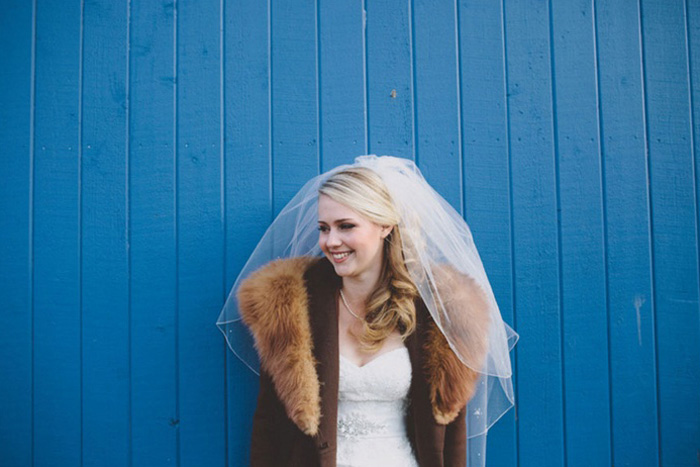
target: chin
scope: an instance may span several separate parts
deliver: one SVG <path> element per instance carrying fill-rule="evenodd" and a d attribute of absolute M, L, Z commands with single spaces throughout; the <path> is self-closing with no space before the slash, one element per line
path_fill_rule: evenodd
<path fill-rule="evenodd" d="M 336 274 L 341 277 L 346 277 L 352 275 L 352 271 L 354 269 L 350 266 L 346 264 L 337 264 L 331 259 L 333 258 L 328 258 L 333 267 Z"/>
<path fill-rule="evenodd" d="M 351 271 L 346 267 L 343 266 L 345 265 L 337 265 L 333 264 L 334 268 L 336 274 L 341 277 L 345 277 L 351 275 Z"/>

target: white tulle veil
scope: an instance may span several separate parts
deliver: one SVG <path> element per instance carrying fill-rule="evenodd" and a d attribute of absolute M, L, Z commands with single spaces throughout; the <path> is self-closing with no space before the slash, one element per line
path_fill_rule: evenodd
<path fill-rule="evenodd" d="M 514 403 L 509 352 L 517 340 L 517 334 L 503 321 L 470 231 L 465 221 L 425 180 L 416 165 L 410 160 L 388 156 L 369 155 L 356 158 L 354 164 L 339 166 L 308 181 L 282 210 L 267 230 L 238 276 L 217 321 L 217 325 L 224 335 L 231 350 L 254 372 L 258 372 L 259 364 L 252 337 L 239 315 L 236 294 L 239 284 L 254 271 L 274 259 L 306 255 L 318 256 L 322 254 L 318 244 L 318 190 L 328 177 L 348 167 L 365 167 L 377 173 L 385 184 L 401 218 L 399 225 L 409 272 L 425 304 L 453 350 L 463 363 L 482 374 L 475 394 L 467 408 L 469 466 L 484 466 L 487 431 Z M 458 325 L 460 308 L 455 306 L 445 306 L 435 281 L 436 269 L 447 266 L 474 279 L 488 298 L 490 319 L 487 357 L 477 361 L 468 350 L 469 346 Z"/>

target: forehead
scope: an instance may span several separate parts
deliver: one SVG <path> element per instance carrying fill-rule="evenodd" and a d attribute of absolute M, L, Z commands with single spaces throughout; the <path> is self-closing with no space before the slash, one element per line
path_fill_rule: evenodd
<path fill-rule="evenodd" d="M 345 205 L 332 199 L 329 196 L 321 194 L 318 200 L 318 214 L 320 222 L 331 223 L 339 219 L 353 219 L 358 220 L 363 219 L 362 216 L 352 209 Z"/>

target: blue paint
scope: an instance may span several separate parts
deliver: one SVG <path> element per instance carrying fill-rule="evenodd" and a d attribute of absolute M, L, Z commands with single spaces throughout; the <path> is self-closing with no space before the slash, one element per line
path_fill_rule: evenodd
<path fill-rule="evenodd" d="M 80 155 L 81 230 L 82 388 L 82 418 L 83 466 L 125 465 L 129 462 L 130 434 L 130 350 L 129 273 L 127 239 L 127 177 L 128 161 L 126 157 L 127 97 L 126 69 L 127 39 L 124 33 L 127 25 L 127 2 L 85 3 L 83 13 L 83 48 Z M 108 213 L 108 222 L 103 218 Z"/>
<path fill-rule="evenodd" d="M 271 195 L 270 92 L 268 5 L 257 0 L 250 0 L 234 5 L 224 5 L 224 155 L 225 181 L 224 204 L 226 286 L 224 290 L 226 295 L 237 275 L 272 219 L 273 211 Z M 251 373 L 226 347 L 224 340 L 219 338 L 227 360 L 227 444 L 228 466 L 249 465 L 250 423 L 241 423 L 242 419 L 251 421 L 257 394 L 257 376 Z"/>
<path fill-rule="evenodd" d="M 178 448 L 178 428 L 173 421 L 179 418 L 177 410 L 177 380 L 176 331 L 177 315 L 176 260 L 174 126 L 175 122 L 174 67 L 174 11 L 152 2 L 131 2 L 129 30 L 129 126 L 128 130 L 129 160 L 129 218 L 131 381 L 131 459 L 134 466 L 163 465 L 176 465 Z"/>
<path fill-rule="evenodd" d="M 271 118 L 273 173 L 273 210 L 277 214 L 308 179 L 318 174 L 319 168 L 318 114 L 317 107 L 318 96 L 317 47 L 317 10 L 314 2 L 301 2 L 293 0 L 285 0 L 271 3 L 271 73 L 272 87 Z"/>
<path fill-rule="evenodd" d="M 32 176 L 32 117 L 33 5 L 28 1 L 5 2 L 5 13 L 0 16 L 0 44 L 12 44 L 12 47 L 4 47 L 0 55 L 4 67 L 0 77 L 0 137 L 5 147 L 0 154 L 0 250 L 3 267 L 0 267 L 0 298 L 5 312 L 0 313 L 0 369 L 5 382 L 0 387 L 0 411 L 5 419 L 0 424 L 0 438 L 3 442 L 3 462 L 9 465 L 30 465 L 32 457 L 32 310 L 31 230 Z"/>
<path fill-rule="evenodd" d="M 483 0 L 478 2 L 462 2 L 458 4 L 459 32 L 462 154 L 463 158 L 464 210 L 500 308 L 504 320 L 512 326 L 514 322 L 513 305 L 513 283 L 511 211 L 505 76 L 505 51 L 503 34 L 491 34 L 486 32 L 503 30 L 503 14 L 501 2 Z M 487 465 L 500 466 L 517 465 L 517 450 L 515 410 L 507 413 L 488 434 Z"/>
<path fill-rule="evenodd" d="M 417 0 L 412 3 L 413 72 L 415 104 L 414 131 L 416 158 L 426 179 L 457 211 L 463 213 L 461 173 L 462 171 L 460 121 L 460 87 L 458 81 L 458 60 L 457 47 L 458 41 L 455 17 L 455 4 L 451 1 L 437 1 Z"/>
<path fill-rule="evenodd" d="M 366 127 L 365 37 L 365 22 L 363 2 L 331 2 L 319 1 L 318 5 L 319 11 L 319 99 L 322 172 L 339 165 L 352 162 L 355 156 L 367 152 Z"/>
<path fill-rule="evenodd" d="M 414 159 L 415 153 L 413 127 L 414 110 L 413 106 L 412 45 L 411 20 L 409 4 L 383 1 L 366 1 L 366 43 L 368 135 L 368 152 L 376 154 L 390 154 Z"/>
<path fill-rule="evenodd" d="M 0 298 L 7 313 L 0 313 L 0 365 L 7 384 L 0 385 L 2 465 L 246 465 L 258 380 L 227 349 L 214 322 L 231 284 L 273 216 L 309 177 L 369 151 L 415 158 L 431 182 L 469 222 L 505 320 L 522 333 L 515 357 L 517 406 L 489 434 L 488 465 L 695 465 L 700 434 L 698 264 L 698 185 L 700 11 L 695 2 L 642 0 L 638 9 L 606 2 L 571 1 L 345 2 L 208 2 L 193 4 L 174 2 L 73 2 L 59 5 L 5 2 L 0 24 L 3 70 L 0 74 L 0 258 Z"/>
<path fill-rule="evenodd" d="M 219 330 L 212 326 L 224 295 L 224 239 L 222 209 L 221 85 L 220 3 L 212 0 L 195 4 L 177 4 L 176 17 L 177 36 L 176 41 L 176 169 L 177 329 L 176 346 L 178 416 L 172 423 L 179 433 L 178 465 L 222 466 L 226 464 L 226 407 L 224 351 Z"/>
<path fill-rule="evenodd" d="M 700 337 L 700 316 L 698 312 L 698 253 L 694 175 L 690 99 L 686 35 L 685 3 L 681 1 L 669 2 L 642 1 L 642 22 L 649 164 L 652 222 L 653 270 L 656 335 L 660 458 L 661 464 L 672 466 L 687 465 L 697 460 L 700 426 L 697 422 L 697 415 L 700 411 Z"/>
<path fill-rule="evenodd" d="M 602 158 L 605 220 L 608 311 L 609 367 L 613 464 L 627 466 L 658 465 L 658 440 L 653 322 L 652 312 L 654 304 L 652 293 L 649 207 L 642 81 L 640 55 L 639 14 L 624 7 L 603 2 L 597 5 L 596 17 Z"/>
<path fill-rule="evenodd" d="M 605 251 L 603 220 L 597 79 L 594 20 L 592 4 L 584 0 L 565 5 L 560 2 L 551 2 L 552 41 L 554 72 L 555 143 L 557 152 L 558 190 L 560 217 L 560 273 L 563 356 L 562 364 L 564 392 L 566 466 L 607 465 L 611 463 L 608 363 L 609 359 L 607 329 Z"/>
<path fill-rule="evenodd" d="M 546 3 L 526 6 L 523 2 L 505 2 L 505 15 L 509 133 L 512 179 L 512 218 L 515 285 L 514 290 L 515 322 L 521 337 L 518 346 L 516 380 L 518 388 L 518 459 L 521 466 L 560 465 L 564 460 L 564 424 L 561 364 L 562 353 L 561 342 L 560 275 L 556 178 L 553 126 L 549 12 Z"/>
<path fill-rule="evenodd" d="M 82 465 L 82 375 L 81 291 L 80 146 L 81 80 L 81 9 L 78 3 L 54 5 L 37 2 L 36 11 L 35 88 L 33 226 L 33 360 L 33 459 L 35 467 L 52 466 L 59 460 L 67 465 Z"/>

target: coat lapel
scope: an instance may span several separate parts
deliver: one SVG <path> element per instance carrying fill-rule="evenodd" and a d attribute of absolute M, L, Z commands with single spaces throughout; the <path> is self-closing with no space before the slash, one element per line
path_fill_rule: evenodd
<path fill-rule="evenodd" d="M 337 420 L 337 410 L 339 367 L 338 325 L 337 308 L 337 296 L 340 285 L 340 279 L 335 274 L 332 266 L 327 260 L 323 259 L 309 269 L 306 275 L 306 281 L 309 293 L 309 316 L 314 345 L 314 356 L 317 363 L 316 368 L 320 385 L 321 417 L 318 431 L 315 440 L 319 455 L 320 465 L 325 466 L 335 466 L 336 454 Z"/>

